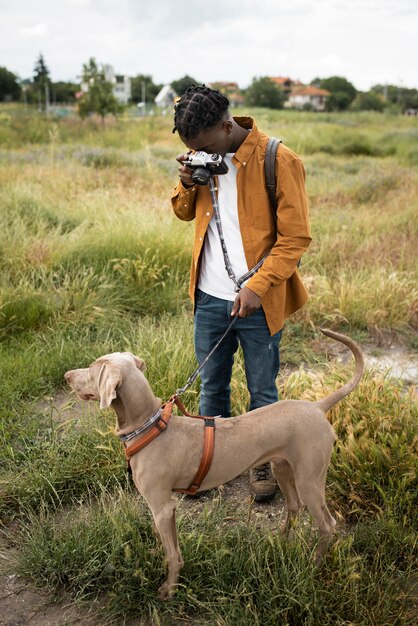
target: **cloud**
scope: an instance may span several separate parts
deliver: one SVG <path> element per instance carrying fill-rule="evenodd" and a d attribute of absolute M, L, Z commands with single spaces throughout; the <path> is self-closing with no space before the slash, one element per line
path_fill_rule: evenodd
<path fill-rule="evenodd" d="M 317 0 L 224 0 L 220 3 L 197 0 L 53 0 L 0 0 L 2 19 L 0 23 L 0 54 L 3 64 L 23 77 L 31 74 L 35 59 L 41 49 L 54 80 L 74 79 L 80 73 L 82 65 L 93 55 L 99 63 L 111 63 L 118 73 L 150 74 L 156 82 L 168 82 L 187 73 L 200 81 L 234 80 L 243 88 L 249 84 L 254 76 L 288 75 L 306 82 L 317 76 L 336 74 L 344 75 L 359 88 L 366 89 L 373 83 L 382 81 L 399 82 L 412 86 L 417 84 L 416 61 L 418 54 L 418 39 L 416 35 L 417 0 Z"/>
<path fill-rule="evenodd" d="M 22 28 L 19 33 L 24 36 L 35 37 L 42 37 L 48 35 L 48 25 L 45 23 L 39 23 L 31 27 Z"/>
<path fill-rule="evenodd" d="M 173 2 L 172 0 L 126 0 L 129 13 L 141 31 L 160 39 L 167 37 L 179 37 L 192 32 L 198 35 L 208 23 L 216 27 L 224 27 L 229 24 L 250 20 L 261 17 L 264 24 L 271 22 L 276 24 L 276 36 L 279 36 L 280 25 L 280 19 L 291 16 L 306 15 L 315 11 L 315 5 L 308 3 L 304 0 L 294 0 L 290 2 L 286 0 L 263 0 L 259 3 L 255 3 L 254 0 L 225 0 L 219 5 L 209 1 L 178 0 Z M 211 41 L 203 41 L 201 42 L 210 45 Z M 234 40 L 232 36 L 229 43 L 234 44 Z"/>
<path fill-rule="evenodd" d="M 329 72 L 333 73 L 337 72 L 341 65 L 341 58 L 336 54 L 332 53 L 325 56 L 320 59 L 321 68 L 324 73 L 329 73 Z"/>

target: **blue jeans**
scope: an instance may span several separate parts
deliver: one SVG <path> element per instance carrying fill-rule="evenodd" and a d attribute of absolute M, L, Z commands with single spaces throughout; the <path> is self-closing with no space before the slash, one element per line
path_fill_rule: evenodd
<path fill-rule="evenodd" d="M 234 355 L 240 343 L 243 351 L 247 384 L 250 395 L 249 411 L 275 402 L 279 399 L 275 381 L 280 367 L 279 348 L 282 330 L 271 337 L 267 324 L 264 312 L 261 308 L 247 318 L 239 318 L 223 341 L 200 372 L 201 381 L 200 414 L 204 416 L 220 415 L 224 417 L 230 417 L 230 385 Z M 220 299 L 198 290 L 195 297 L 195 349 L 198 362 L 201 363 L 225 331 L 231 320 L 232 301 Z"/>

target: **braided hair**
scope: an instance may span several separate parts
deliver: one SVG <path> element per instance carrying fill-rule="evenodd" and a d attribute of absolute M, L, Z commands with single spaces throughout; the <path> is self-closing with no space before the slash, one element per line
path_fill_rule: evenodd
<path fill-rule="evenodd" d="M 173 134 L 178 131 L 180 135 L 186 139 L 191 139 L 195 137 L 203 130 L 208 130 L 221 120 L 229 105 L 229 100 L 217 90 L 212 89 L 203 85 L 199 86 L 191 85 L 181 97 L 175 106 Z"/>

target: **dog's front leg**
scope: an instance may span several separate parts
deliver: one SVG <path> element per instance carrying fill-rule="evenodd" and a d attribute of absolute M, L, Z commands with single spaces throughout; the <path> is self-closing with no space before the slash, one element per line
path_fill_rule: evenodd
<path fill-rule="evenodd" d="M 162 494 L 154 494 L 146 498 L 151 510 L 153 517 L 155 526 L 162 543 L 166 557 L 168 566 L 168 574 L 167 578 L 158 590 L 158 596 L 160 600 L 166 600 L 175 593 L 181 567 L 183 566 L 183 562 L 178 543 L 175 516 L 176 505 L 171 499 L 171 493 L 168 493 L 163 499 Z"/>

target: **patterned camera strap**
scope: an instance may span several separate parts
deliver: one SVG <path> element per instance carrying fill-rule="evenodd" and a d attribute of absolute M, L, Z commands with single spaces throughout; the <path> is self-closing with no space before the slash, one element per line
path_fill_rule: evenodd
<path fill-rule="evenodd" d="M 254 267 L 244 274 L 239 278 L 237 278 L 232 268 L 223 234 L 222 225 L 220 215 L 218 198 L 217 193 L 217 188 L 213 178 L 211 175 L 209 182 L 209 186 L 216 225 L 222 249 L 225 268 L 229 277 L 233 282 L 235 286 L 235 292 L 240 292 L 243 283 L 256 273 L 270 253 L 270 251 L 263 256 Z"/>

